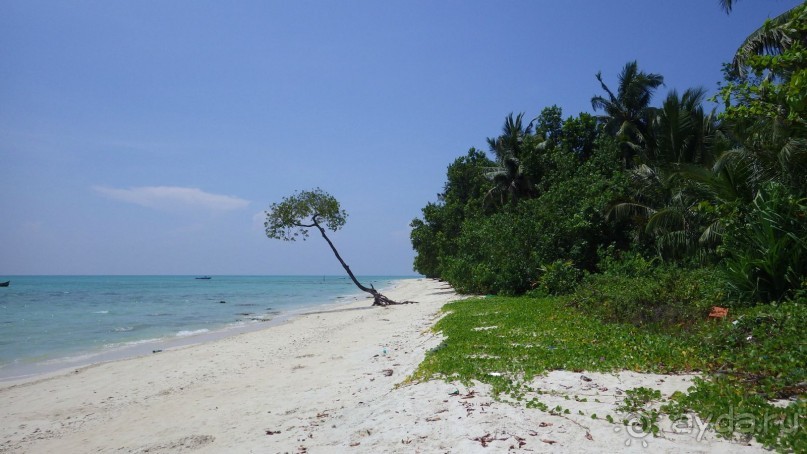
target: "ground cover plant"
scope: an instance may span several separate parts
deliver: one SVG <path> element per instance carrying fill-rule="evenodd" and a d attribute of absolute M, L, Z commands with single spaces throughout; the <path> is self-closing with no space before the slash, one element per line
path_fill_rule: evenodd
<path fill-rule="evenodd" d="M 807 387 L 804 368 L 807 364 L 807 344 L 802 333 L 807 320 L 807 301 L 803 298 L 778 305 L 739 309 L 730 321 L 700 321 L 683 330 L 654 329 L 629 323 L 612 323 L 569 307 L 569 297 L 486 297 L 453 302 L 443 307 L 446 314 L 434 327 L 446 339 L 428 354 L 410 380 L 448 379 L 470 384 L 474 381 L 490 384 L 495 395 L 512 397 L 519 401 L 528 391 L 530 379 L 553 370 L 609 372 L 624 370 L 658 373 L 677 373 L 698 371 L 704 374 L 687 393 L 674 395 L 665 405 L 645 406 L 648 402 L 660 400 L 660 395 L 652 389 L 631 390 L 618 411 L 638 413 L 643 431 L 658 433 L 658 419 L 664 414 L 676 421 L 694 411 L 721 436 L 754 438 L 768 447 L 786 451 L 803 452 L 807 445 Z M 524 403 L 529 407 L 563 415 L 563 409 L 549 408 L 537 398 Z M 618 425 L 623 421 L 605 418 Z M 749 426 L 748 420 L 760 422 Z M 780 399 L 775 406 L 771 399 Z"/>
<path fill-rule="evenodd" d="M 626 369 L 641 372 L 665 373 L 702 370 L 707 367 L 701 343 L 684 335 L 673 335 L 645 330 L 629 324 L 611 324 L 568 308 L 566 299 L 556 298 L 503 297 L 489 297 L 482 299 L 469 299 L 448 304 L 443 309 L 449 313 L 436 324 L 435 329 L 447 337 L 440 346 L 429 353 L 415 374 L 413 379 L 426 379 L 437 377 L 456 379 L 468 383 L 475 380 L 491 384 L 495 393 L 517 391 L 520 385 L 550 370 L 595 371 L 607 372 Z"/>

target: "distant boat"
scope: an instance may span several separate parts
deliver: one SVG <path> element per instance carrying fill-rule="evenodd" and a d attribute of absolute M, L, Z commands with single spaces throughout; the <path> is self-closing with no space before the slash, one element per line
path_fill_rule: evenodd
<path fill-rule="evenodd" d="M 6 281 L 4 282 L 0 282 L 0 287 L 8 287 L 10 285 L 10 281 Z"/>
<path fill-rule="evenodd" d="M 201 277 L 197 277 L 194 279 L 201 280 L 208 280 L 213 279 L 209 276 L 203 276 Z"/>

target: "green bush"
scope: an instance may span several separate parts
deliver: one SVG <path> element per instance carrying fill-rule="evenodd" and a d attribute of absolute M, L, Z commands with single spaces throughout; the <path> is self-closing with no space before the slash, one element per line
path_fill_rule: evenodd
<path fill-rule="evenodd" d="M 583 276 L 583 272 L 576 267 L 570 260 L 557 260 L 539 268 L 540 274 L 534 289 L 527 293 L 531 296 L 564 295 L 572 292 Z"/>
<path fill-rule="evenodd" d="M 807 279 L 807 199 L 798 199 L 782 185 L 772 183 L 757 195 L 744 222 L 735 220 L 726 223 L 725 250 L 728 254 L 726 265 L 726 276 L 731 294 L 745 301 L 760 303 L 779 301 L 793 294 Z"/>
<path fill-rule="evenodd" d="M 627 189 L 627 180 L 621 174 L 615 148 L 604 145 L 598 152 L 586 161 L 574 167 L 575 173 L 568 178 L 554 182 L 537 198 L 522 201 L 497 213 L 465 220 L 456 243 L 456 250 L 450 257 L 443 257 L 442 277 L 460 291 L 476 293 L 491 293 L 509 295 L 521 294 L 546 282 L 548 293 L 558 294 L 572 292 L 580 271 L 593 271 L 597 267 L 598 248 L 622 238 L 622 232 L 606 220 L 604 213 L 609 202 Z M 556 151 L 551 157 L 559 160 L 579 163 L 579 158 L 569 152 Z M 558 263 L 569 263 L 561 268 Z"/>
<path fill-rule="evenodd" d="M 660 266 L 635 275 L 612 272 L 587 276 L 572 296 L 570 304 L 598 316 L 607 321 L 631 323 L 635 325 L 651 325 L 665 328 L 688 326 L 696 321 L 705 319 L 711 307 L 719 303 L 722 299 L 719 280 L 715 277 L 715 273 L 708 269 L 687 270 L 669 266 Z"/>

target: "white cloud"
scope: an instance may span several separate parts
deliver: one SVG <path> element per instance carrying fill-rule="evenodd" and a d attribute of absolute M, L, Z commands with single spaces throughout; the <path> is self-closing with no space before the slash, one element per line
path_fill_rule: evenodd
<path fill-rule="evenodd" d="M 192 188 L 165 186 L 151 186 L 123 189 L 95 186 L 95 191 L 112 199 L 135 204 L 150 208 L 172 211 L 184 209 L 201 209 L 217 211 L 224 211 L 242 209 L 249 205 L 249 201 L 237 197 L 208 193 L 196 188 Z"/>

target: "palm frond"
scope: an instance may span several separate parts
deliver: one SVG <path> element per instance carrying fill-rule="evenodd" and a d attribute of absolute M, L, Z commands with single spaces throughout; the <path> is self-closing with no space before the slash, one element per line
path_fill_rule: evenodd
<path fill-rule="evenodd" d="M 746 68 L 749 57 L 756 55 L 776 55 L 792 46 L 794 42 L 799 41 L 805 44 L 805 37 L 798 34 L 789 29 L 788 25 L 797 13 L 805 14 L 806 9 L 801 9 L 797 6 L 768 21 L 762 26 L 749 35 L 738 49 L 730 67 L 734 73 L 741 76 L 746 73 Z"/>
<path fill-rule="evenodd" d="M 685 217 L 683 213 L 675 207 L 669 206 L 658 211 L 648 218 L 648 222 L 646 228 L 647 231 L 657 234 L 657 235 L 681 230 L 685 229 Z"/>
<path fill-rule="evenodd" d="M 727 14 L 730 13 L 733 7 L 734 1 L 732 0 L 719 0 L 721 7 Z"/>
<path fill-rule="evenodd" d="M 719 219 L 718 219 L 713 222 L 704 230 L 699 239 L 699 243 L 708 247 L 713 247 L 719 243 L 722 239 L 722 235 L 724 230 L 723 226 Z"/>
<path fill-rule="evenodd" d="M 622 203 L 618 203 L 612 206 L 606 213 L 606 219 L 625 220 L 635 217 L 649 218 L 651 216 L 655 213 L 654 209 L 648 206 L 637 203 L 629 202 Z"/>

